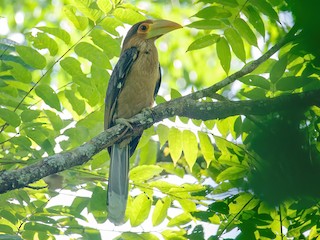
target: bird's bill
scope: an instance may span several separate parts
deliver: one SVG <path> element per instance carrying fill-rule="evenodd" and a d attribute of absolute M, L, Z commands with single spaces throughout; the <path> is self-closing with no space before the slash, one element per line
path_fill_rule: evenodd
<path fill-rule="evenodd" d="M 150 25 L 151 27 L 150 31 L 148 32 L 147 37 L 148 39 L 153 38 L 157 38 L 167 33 L 176 29 L 182 28 L 183 27 L 179 24 L 171 21 L 165 20 L 154 20 L 152 24 Z"/>

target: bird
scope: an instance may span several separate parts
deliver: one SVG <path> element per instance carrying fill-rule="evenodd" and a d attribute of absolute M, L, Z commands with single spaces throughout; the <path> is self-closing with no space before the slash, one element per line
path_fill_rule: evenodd
<path fill-rule="evenodd" d="M 172 21 L 160 19 L 155 20 L 149 19 L 137 23 L 132 26 L 124 39 L 119 59 L 110 77 L 107 89 L 105 101 L 104 126 L 105 130 L 119 123 L 125 123 L 129 126 L 131 124 L 125 121 L 140 112 L 144 109 L 152 107 L 160 86 L 161 80 L 161 75 L 157 49 L 154 41 L 166 33 L 183 27 L 181 25 Z M 107 194 L 107 208 L 109 221 L 116 225 L 120 225 L 125 223 L 125 214 L 128 195 L 129 175 L 129 159 L 134 152 L 138 144 L 141 135 L 117 143 L 108 148 L 110 159 L 109 176 Z"/>

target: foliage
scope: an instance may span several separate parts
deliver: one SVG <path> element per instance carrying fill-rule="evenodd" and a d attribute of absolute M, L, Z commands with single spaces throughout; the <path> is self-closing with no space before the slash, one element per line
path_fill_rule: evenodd
<path fill-rule="evenodd" d="M 319 5 L 316 1 L 309 1 L 307 14 L 301 10 L 299 1 L 227 0 L 172 1 L 169 5 L 164 1 L 155 2 L 106 0 L 42 1 L 36 3 L 30 0 L 19 3 L 4 0 L 0 4 L 2 10 L 1 21 L 6 20 L 10 30 L 2 34 L 0 41 L 0 140 L 1 148 L 0 171 L 9 171 L 27 166 L 44 157 L 75 148 L 103 131 L 103 108 L 105 92 L 112 67 L 119 56 L 124 27 L 146 18 L 162 18 L 186 23 L 186 27 L 157 41 L 163 73 L 163 82 L 157 104 L 212 85 L 259 57 L 286 35 L 289 30 L 296 31 L 296 37 L 281 48 L 277 55 L 264 61 L 258 68 L 229 85 L 219 89 L 219 101 L 256 100 L 319 89 L 319 31 L 317 27 L 309 28 L 317 22 Z M 120 239 L 226 239 L 231 236 L 237 239 L 320 239 L 319 192 L 317 174 L 320 170 L 319 147 L 319 107 L 297 107 L 288 111 L 261 116 L 235 116 L 205 121 L 175 117 L 169 119 L 146 130 L 131 161 L 132 169 L 130 173 L 131 191 L 126 215 L 132 230 L 118 233 Z M 104 150 L 86 164 L 36 182 L 27 188 L 14 190 L 1 195 L 0 239 L 54 239 L 63 236 L 99 239 L 109 236 L 114 228 L 106 223 L 106 193 L 109 156 Z M 67 195 L 73 196 L 69 205 L 67 201 L 53 203 L 55 198 Z M 152 224 L 151 230 L 136 228 L 146 223 Z M 198 101 L 218 101 L 206 96 Z M 294 28 L 291 19 L 298 24 Z"/>

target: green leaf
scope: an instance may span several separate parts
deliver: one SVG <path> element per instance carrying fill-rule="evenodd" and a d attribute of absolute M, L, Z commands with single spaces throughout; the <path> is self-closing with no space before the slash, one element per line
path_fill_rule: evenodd
<path fill-rule="evenodd" d="M 11 235 L 8 234 L 14 234 L 15 232 L 12 228 L 11 226 L 4 224 L 0 224 L 0 232 L 3 233 L 8 233 L 4 235 L 6 236 L 9 236 L 10 238 L 3 238 L 1 239 L 7 240 L 16 239 L 15 237 L 11 238 L 11 236 Z M 3 235 L 0 235 L 0 237 L 3 236 Z M 20 239 L 22 238 L 17 238 Z"/>
<path fill-rule="evenodd" d="M 171 205 L 171 198 L 169 197 L 165 197 L 163 198 L 158 200 L 155 206 L 154 211 L 152 217 L 152 225 L 155 226 L 156 226 L 163 222 L 164 220 L 167 216 L 167 212 L 169 208 Z"/>
<path fill-rule="evenodd" d="M 170 220 L 167 225 L 169 227 L 180 226 L 188 223 L 192 220 L 192 216 L 190 213 L 186 212 L 183 212 L 185 213 L 180 214 L 175 217 L 171 219 Z"/>
<path fill-rule="evenodd" d="M 153 178 L 156 176 L 158 176 L 163 170 L 164 169 L 156 165 L 141 165 L 143 166 L 138 166 L 130 170 L 129 177 L 133 182 L 144 182 Z"/>
<path fill-rule="evenodd" d="M 199 49 L 207 47 L 216 43 L 219 38 L 220 38 L 219 35 L 215 34 L 209 34 L 211 35 L 206 35 L 202 37 L 197 39 L 190 44 L 187 50 L 188 51 L 196 50 Z"/>
<path fill-rule="evenodd" d="M 60 116 L 53 112 L 49 110 L 46 110 L 44 111 L 48 118 L 53 128 L 58 131 L 62 129 L 64 127 L 63 124 L 62 120 L 61 120 Z"/>
<path fill-rule="evenodd" d="M 152 201 L 146 194 L 142 193 L 135 198 L 132 203 L 132 206 L 130 214 L 130 222 L 132 227 L 134 227 L 138 226 L 146 220 L 149 214 L 151 208 L 152 202 Z"/>
<path fill-rule="evenodd" d="M 112 69 L 112 67 L 108 58 L 103 52 L 96 47 L 89 43 L 85 42 L 81 42 L 75 46 L 75 51 L 78 55 L 79 56 L 87 59 L 94 64 L 99 67 L 103 68 Z"/>
<path fill-rule="evenodd" d="M 186 240 L 186 238 L 184 237 L 186 234 L 187 233 L 186 230 L 182 229 L 178 230 L 174 230 L 168 229 L 170 230 L 165 230 L 162 232 L 161 233 L 165 240 Z"/>
<path fill-rule="evenodd" d="M 233 51 L 238 58 L 242 61 L 245 62 L 246 60 L 246 55 L 243 42 L 242 39 L 238 33 L 238 32 L 231 28 L 229 28 L 224 31 L 224 34 Z"/>
<path fill-rule="evenodd" d="M 38 118 L 39 114 L 40 116 L 40 111 L 38 110 L 24 110 L 21 114 L 21 118 L 23 122 L 30 122 L 35 119 Z"/>
<path fill-rule="evenodd" d="M 229 45 L 227 41 L 224 37 L 221 37 L 217 43 L 216 48 L 217 54 L 220 61 L 220 63 L 225 72 L 228 74 L 230 69 L 231 57 L 231 53 Z"/>
<path fill-rule="evenodd" d="M 168 140 L 169 131 L 170 131 L 169 127 L 166 126 L 162 124 L 159 124 L 156 128 L 157 133 L 159 138 L 160 146 L 160 148 L 164 146 L 164 145 Z"/>
<path fill-rule="evenodd" d="M 261 76 L 257 75 L 248 75 L 238 79 L 242 82 L 247 85 L 252 86 L 256 86 L 262 88 L 266 90 L 270 90 L 270 82 L 268 80 Z"/>
<path fill-rule="evenodd" d="M 119 34 L 116 30 L 116 28 L 123 25 L 123 23 L 119 20 L 113 17 L 105 17 L 100 24 L 104 30 L 105 30 L 115 36 L 119 36 Z"/>
<path fill-rule="evenodd" d="M 268 2 L 264 0 L 250 0 L 250 4 L 255 7 L 256 7 L 258 11 L 262 13 L 272 19 L 279 22 L 279 18 L 277 13 L 276 12 Z"/>
<path fill-rule="evenodd" d="M 254 46 L 258 47 L 257 40 L 257 39 L 254 33 L 249 26 L 243 19 L 239 18 L 238 18 L 234 20 L 234 25 L 240 35 L 250 44 Z"/>
<path fill-rule="evenodd" d="M 39 233 L 40 232 L 47 232 L 51 234 L 59 234 L 60 230 L 57 228 L 53 226 L 51 226 L 37 222 L 38 223 L 32 222 L 28 222 L 24 224 L 24 230 L 31 230 Z"/>
<path fill-rule="evenodd" d="M 218 29 L 222 29 L 226 27 L 226 26 L 222 21 L 218 20 L 202 20 L 193 22 L 192 23 L 187 25 L 187 27 L 191 28 L 204 29 L 209 30 Z"/>
<path fill-rule="evenodd" d="M 97 4 L 100 9 L 105 13 L 109 13 L 112 10 L 113 6 L 112 2 L 109 0 L 97 0 Z"/>
<path fill-rule="evenodd" d="M 55 110 L 61 111 L 60 101 L 59 100 L 56 93 L 55 92 L 50 86 L 45 84 L 40 84 L 42 85 L 38 85 L 35 89 L 36 94 L 48 105 L 51 107 L 57 109 Z"/>
<path fill-rule="evenodd" d="M 214 154 L 214 150 L 213 145 L 208 136 L 208 135 L 202 132 L 198 132 L 198 136 L 200 141 L 201 154 L 202 153 L 205 160 L 207 164 L 207 168 L 208 167 L 210 166 L 210 162 L 215 159 Z"/>
<path fill-rule="evenodd" d="M 209 211 L 212 211 L 217 212 L 223 214 L 229 214 L 229 207 L 225 202 L 219 201 L 217 201 L 213 203 L 208 206 Z"/>
<path fill-rule="evenodd" d="M 270 78 L 271 82 L 275 83 L 276 82 L 281 78 L 285 71 L 287 66 L 287 58 L 288 57 L 284 56 L 278 61 L 276 61 L 270 72 Z"/>
<path fill-rule="evenodd" d="M 238 6 L 239 5 L 236 0 L 199 0 L 199 2 L 210 3 L 216 3 L 220 4 L 224 6 L 228 6 L 233 8 Z"/>
<path fill-rule="evenodd" d="M 102 223 L 106 221 L 107 217 L 106 206 L 107 199 L 107 195 L 105 190 L 98 186 L 96 186 L 93 191 L 90 199 L 88 208 L 88 212 L 93 214 L 98 223 Z"/>
<path fill-rule="evenodd" d="M 265 29 L 264 24 L 259 14 L 253 7 L 249 5 L 250 6 L 245 7 L 243 11 L 245 15 L 249 20 L 249 21 L 256 30 L 264 37 L 265 35 Z"/>
<path fill-rule="evenodd" d="M 142 21 L 146 19 L 145 16 L 144 16 L 138 12 L 130 8 L 126 8 L 118 7 L 120 8 L 116 8 L 113 12 L 113 14 L 116 18 L 125 23 L 132 24 L 134 24 L 138 22 Z"/>
<path fill-rule="evenodd" d="M 24 149 L 29 150 L 30 150 L 30 148 L 32 144 L 31 140 L 28 138 L 24 136 L 19 136 L 17 137 L 11 138 L 10 141 L 14 144 L 19 146 Z"/>
<path fill-rule="evenodd" d="M 113 38 L 108 34 L 105 32 L 101 30 L 95 29 L 90 34 L 94 43 L 101 48 L 108 57 L 110 59 L 114 57 L 115 56 L 119 56 L 120 54 L 121 49 L 119 41 Z"/>
<path fill-rule="evenodd" d="M 196 137 L 194 133 L 189 130 L 184 130 L 182 134 L 183 144 L 183 148 L 184 156 L 189 167 L 192 172 L 193 165 L 195 164 L 197 158 L 198 150 L 198 142 Z"/>
<path fill-rule="evenodd" d="M 39 31 L 35 37 L 29 37 L 32 42 L 33 40 L 33 46 L 38 49 L 48 49 L 50 53 L 51 56 L 55 56 L 57 54 L 58 50 L 58 45 L 54 39 L 50 38 L 47 34 L 40 32 Z"/>
<path fill-rule="evenodd" d="M 84 75 L 81 69 L 81 65 L 79 61 L 76 59 L 72 57 L 67 57 L 63 59 L 60 62 L 61 67 L 68 73 L 72 76 L 75 77 L 80 77 L 84 76 Z"/>
<path fill-rule="evenodd" d="M 18 63 L 12 62 L 7 62 L 7 66 L 8 65 L 12 67 L 10 70 L 11 73 L 14 78 L 18 81 L 25 83 L 30 83 L 32 80 L 32 76 L 30 71 L 25 67 Z"/>
<path fill-rule="evenodd" d="M 205 8 L 204 8 L 194 15 L 195 16 L 200 18 L 209 19 L 216 18 L 221 19 L 228 18 L 232 16 L 232 13 L 228 10 L 225 8 L 220 7 L 216 6 L 210 6 Z"/>
<path fill-rule="evenodd" d="M 317 82 L 320 81 L 316 78 L 309 77 L 304 77 L 298 76 L 300 77 L 291 76 L 289 77 L 285 77 L 280 79 L 276 84 L 276 89 L 278 90 L 285 91 L 292 90 L 303 87 L 313 82 Z"/>
<path fill-rule="evenodd" d="M 226 169 L 219 174 L 216 179 L 217 182 L 220 182 L 228 180 L 234 180 L 242 178 L 246 176 L 248 172 L 248 169 L 244 167 L 239 165 L 240 166 L 233 166 Z"/>
<path fill-rule="evenodd" d="M 82 16 L 78 16 L 75 14 L 76 10 L 76 8 L 70 5 L 66 5 L 63 10 L 68 19 L 71 21 L 76 28 L 82 31 L 86 29 L 88 26 L 88 18 Z"/>
<path fill-rule="evenodd" d="M 169 132 L 168 141 L 170 152 L 171 157 L 175 165 L 181 156 L 183 145 L 182 132 L 176 128 L 172 127 Z"/>
<path fill-rule="evenodd" d="M 21 122 L 20 118 L 17 114 L 17 113 L 12 111 L 8 109 L 2 108 L 0 108 L 0 118 L 4 120 L 5 122 L 14 127 L 18 127 L 19 126 Z"/>
<path fill-rule="evenodd" d="M 48 27 L 38 27 L 36 28 L 42 31 L 50 34 L 62 40 L 67 44 L 71 43 L 70 42 L 70 34 L 66 31 L 60 28 Z"/>
<path fill-rule="evenodd" d="M 101 17 L 103 13 L 98 9 L 97 8 L 93 8 L 94 4 L 91 4 L 91 1 L 85 0 L 75 0 L 77 1 L 73 1 L 73 4 L 76 8 L 78 10 L 84 14 L 84 15 L 90 19 L 95 22 Z"/>
<path fill-rule="evenodd" d="M 34 49 L 30 47 L 24 46 L 16 46 L 16 50 L 24 62 L 33 67 L 37 69 L 41 69 L 45 68 L 46 64 L 46 60 L 39 52 Z"/>
<path fill-rule="evenodd" d="M 237 214 L 241 211 L 246 210 L 250 210 L 257 206 L 258 205 L 260 201 L 259 200 L 254 198 L 251 194 L 247 193 L 243 193 L 241 194 L 229 204 L 229 213 L 232 214 Z"/>
<path fill-rule="evenodd" d="M 85 110 L 85 102 L 77 97 L 76 97 L 74 92 L 70 90 L 65 90 L 64 92 L 66 97 L 71 105 L 73 110 L 79 115 L 81 115 Z"/>

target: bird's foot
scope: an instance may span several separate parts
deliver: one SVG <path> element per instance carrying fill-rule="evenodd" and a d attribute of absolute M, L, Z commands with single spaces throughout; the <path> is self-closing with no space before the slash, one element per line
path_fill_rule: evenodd
<path fill-rule="evenodd" d="M 117 124 L 121 124 L 126 126 L 130 129 L 134 129 L 133 128 L 131 124 L 131 121 L 128 119 L 123 118 L 119 118 L 115 120 L 116 125 Z"/>

